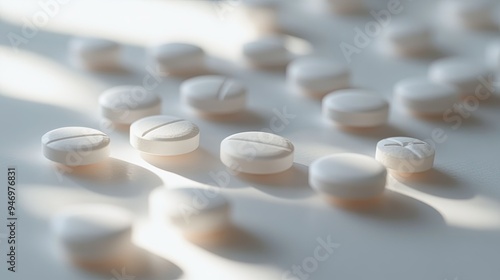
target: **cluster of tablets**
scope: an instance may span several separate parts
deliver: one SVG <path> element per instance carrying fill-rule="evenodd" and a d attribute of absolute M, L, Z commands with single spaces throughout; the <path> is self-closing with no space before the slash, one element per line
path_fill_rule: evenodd
<path fill-rule="evenodd" d="M 390 103 L 372 90 L 352 89 L 350 69 L 345 64 L 320 57 L 296 57 L 287 49 L 285 39 L 276 35 L 268 35 L 243 46 L 243 55 L 251 66 L 259 68 L 287 67 L 287 82 L 297 91 L 314 98 L 322 99 L 323 116 L 341 126 L 360 128 L 382 126 L 389 120 Z M 309 168 L 309 185 L 316 191 L 335 203 L 348 204 L 371 201 L 380 197 L 385 190 L 388 171 L 406 174 L 425 172 L 433 167 L 435 151 L 432 145 L 418 139 L 403 137 L 391 137 L 377 142 L 375 158 L 351 153 L 328 155 L 314 161 Z M 189 153 L 199 148 L 200 130 L 196 124 L 181 118 L 161 114 L 161 98 L 139 86 L 118 86 L 105 91 L 98 100 L 103 117 L 115 123 L 130 126 L 130 145 L 141 152 L 161 156 L 175 156 Z M 109 263 L 128 262 L 128 256 L 133 255 L 130 234 L 132 226 L 132 214 L 112 206 L 86 205 L 66 210 L 56 217 L 54 224 L 55 231 L 76 263 L 91 268 L 109 267 Z M 181 102 L 203 115 L 225 115 L 245 110 L 247 90 L 244 84 L 232 78 L 206 74 L 205 51 L 197 46 L 184 43 L 168 43 L 150 49 L 149 55 L 163 72 L 176 76 L 192 76 L 180 86 Z M 478 77 L 490 78 L 494 70 L 485 64 L 463 58 L 445 58 L 434 62 L 430 67 L 428 76 L 405 79 L 394 85 L 395 100 L 418 116 L 440 115 L 484 85 Z M 150 194 L 149 206 L 152 220 L 161 226 L 168 223 L 179 229 L 189 240 L 198 241 L 221 237 L 221 233 L 230 225 L 230 203 L 219 193 L 207 188 L 158 188 Z M 294 160 L 294 146 L 291 141 L 275 134 L 250 131 L 227 136 L 220 144 L 220 161 L 234 172 L 263 175 L 282 172 L 292 167 Z M 52 161 L 69 166 L 89 165 L 105 160 L 109 155 L 110 138 L 104 133 L 95 129 L 80 127 L 64 127 L 47 132 L 42 138 L 42 153 Z M 120 47 L 118 43 L 100 39 L 79 38 L 70 42 L 69 48 L 74 62 L 86 69 L 95 70 L 111 69 L 120 65 Z M 402 21 L 386 29 L 384 41 L 394 53 L 405 55 L 421 54 L 432 49 L 432 29 L 417 23 Z M 487 1 L 447 1 L 449 16 L 463 25 L 476 27 L 486 25 L 491 19 L 484 16 L 488 11 Z M 277 30 L 273 16 L 278 6 L 263 1 L 248 1 L 251 13 L 265 16 L 267 29 Z M 351 13 L 363 10 L 363 2 L 356 0 L 323 0 L 335 13 Z M 500 42 L 488 48 L 487 57 L 500 69 Z M 181 209 L 186 206 L 193 210 L 187 220 Z"/>

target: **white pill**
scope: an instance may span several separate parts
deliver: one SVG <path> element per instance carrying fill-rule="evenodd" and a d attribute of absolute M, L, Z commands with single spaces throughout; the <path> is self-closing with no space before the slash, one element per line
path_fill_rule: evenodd
<path fill-rule="evenodd" d="M 318 192 L 332 198 L 348 201 L 370 200 L 381 195 L 385 189 L 387 172 L 385 167 L 374 159 L 364 155 L 349 153 L 341 153 L 322 157 L 314 161 L 309 168 L 309 183 L 311 187 Z"/>
<path fill-rule="evenodd" d="M 437 60 L 430 65 L 429 72 L 429 78 L 434 82 L 447 84 L 455 87 L 459 89 L 461 95 L 465 96 L 468 95 L 473 95 L 483 84 L 491 79 L 491 72 L 485 64 L 474 60 L 458 57 L 451 57 Z"/>
<path fill-rule="evenodd" d="M 299 58 L 290 63 L 287 69 L 287 79 L 290 84 L 301 92 L 316 97 L 321 97 L 333 91 L 350 87 L 350 71 L 346 65 L 329 59 L 314 57 L 308 57 L 306 58 Z"/>
<path fill-rule="evenodd" d="M 96 204 L 86 204 L 69 207 L 63 210 L 52 218 L 52 228 L 54 234 L 62 246 L 68 257 L 78 264 L 86 266 L 88 268 L 98 268 L 105 269 L 106 264 L 115 265 L 126 263 L 128 258 L 133 258 L 134 251 L 134 247 L 131 241 L 132 225 L 133 221 L 131 213 L 124 209 L 110 205 Z M 108 267 L 109 270 L 114 267 Z"/>
<path fill-rule="evenodd" d="M 90 70 L 107 70 L 114 69 L 120 66 L 121 46 L 116 42 L 104 39 L 96 38 L 72 38 L 69 43 L 69 51 L 70 59 L 76 66 Z"/>
<path fill-rule="evenodd" d="M 222 194 L 217 190 L 201 188 L 179 188 L 169 189 L 161 187 L 154 190 L 150 195 L 149 202 L 151 219 L 157 224 L 161 224 L 170 225 L 178 229 L 185 234 L 190 236 L 208 234 L 225 229 L 230 223 L 230 204 Z"/>
<path fill-rule="evenodd" d="M 255 28 L 257 32 L 263 34 L 267 34 L 274 33 L 280 29 L 278 21 L 278 9 L 280 5 L 281 0 L 244 0 L 240 2 L 243 4 L 244 14 L 248 22 L 252 24 Z"/>
<path fill-rule="evenodd" d="M 142 152 L 155 155 L 166 156 L 180 155 L 191 152 L 198 148 L 199 144 L 199 128 L 192 122 L 174 116 L 158 115 L 144 118 L 133 123 L 130 128 L 130 142 L 133 147 Z"/>
<path fill-rule="evenodd" d="M 336 14 L 352 14 L 359 13 L 366 10 L 366 7 L 363 1 L 364 0 L 320 0 L 322 3 L 322 8 L 323 8 L 328 11 L 332 12 Z"/>
<path fill-rule="evenodd" d="M 358 89 L 347 89 L 333 92 L 324 97 L 322 103 L 323 113 L 324 117 L 342 126 L 355 127 L 370 127 L 379 126 L 385 124 L 387 121 L 389 113 L 389 103 L 382 97 L 371 91 Z"/>
<path fill-rule="evenodd" d="M 254 67 L 259 68 L 272 68 L 283 67 L 287 65 L 290 61 L 292 57 L 291 52 L 287 48 L 286 44 L 286 40 L 282 37 L 278 36 L 269 36 L 247 43 L 243 47 L 243 55 L 248 64 Z"/>
<path fill-rule="evenodd" d="M 497 2 L 493 0 L 445 0 L 443 3 L 443 17 L 447 20 L 450 25 L 463 28 L 479 29 L 492 27 L 495 26 L 493 12 L 495 10 Z"/>
<path fill-rule="evenodd" d="M 384 45 L 390 53 L 405 56 L 410 56 L 422 54 L 428 52 L 432 49 L 432 33 L 430 27 L 423 23 L 417 21 L 400 19 L 393 22 L 385 29 L 383 39 L 384 37 Z"/>
<path fill-rule="evenodd" d="M 110 152 L 109 148 L 110 140 L 106 134 L 98 130 L 84 127 L 64 127 L 50 131 L 43 135 L 41 139 L 42 145 L 42 151 L 45 157 L 50 160 L 68 166 L 79 166 L 93 164 L 104 160 L 108 157 Z"/>
<path fill-rule="evenodd" d="M 487 64 L 492 70 L 496 72 L 500 72 L 500 40 L 496 40 L 488 45 L 486 51 L 486 62 Z"/>
<path fill-rule="evenodd" d="M 182 84 L 180 89 L 182 102 L 201 113 L 212 114 L 226 114 L 238 112 L 244 110 L 246 102 L 246 95 L 247 91 L 245 86 L 237 80 L 222 76 L 201 76 L 187 80 Z"/>
<path fill-rule="evenodd" d="M 165 73 L 176 76 L 195 75 L 204 72 L 206 68 L 206 62 L 205 64 L 206 55 L 204 51 L 201 47 L 192 44 L 182 43 L 168 43 L 166 44 L 162 44 L 151 48 L 149 52 L 151 57 L 155 60 L 160 70 Z"/>
<path fill-rule="evenodd" d="M 98 100 L 101 110 L 102 116 L 116 123 L 125 124 L 130 124 L 142 118 L 153 115 L 157 115 L 161 113 L 161 100 L 157 95 L 147 91 L 144 87 L 138 86 L 117 86 L 109 89 L 102 93 Z"/>
<path fill-rule="evenodd" d="M 231 169 L 239 172 L 253 174 L 269 174 L 278 173 L 287 170 L 293 165 L 294 155 L 294 146 L 289 140 L 274 134 L 263 132 L 245 132 L 232 135 L 224 139 L 221 143 L 221 147 L 220 156 L 222 163 Z"/>
<path fill-rule="evenodd" d="M 399 103 L 410 111 L 419 115 L 437 115 L 441 114 L 448 109 L 452 108 L 454 104 L 459 103 L 460 94 L 457 88 L 446 84 L 438 83 L 432 81 L 424 77 L 418 77 L 416 78 L 407 78 L 397 83 L 394 87 L 394 94 L 396 99 Z"/>
<path fill-rule="evenodd" d="M 392 137 L 381 140 L 377 143 L 376 152 L 376 159 L 390 170 L 392 170 L 403 173 L 417 173 L 426 171 L 432 168 L 435 155 L 435 150 L 430 144 L 418 139 L 406 137 Z"/>

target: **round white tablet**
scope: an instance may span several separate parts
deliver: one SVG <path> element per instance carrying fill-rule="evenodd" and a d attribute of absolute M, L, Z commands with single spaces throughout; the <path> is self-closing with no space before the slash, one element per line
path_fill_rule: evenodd
<path fill-rule="evenodd" d="M 454 104 L 459 102 L 460 96 L 459 90 L 452 86 L 431 81 L 427 78 L 423 77 L 419 77 L 415 78 L 408 78 L 401 81 L 394 86 L 394 92 L 396 100 L 398 100 L 400 104 L 412 112 L 421 115 L 437 115 L 441 114 L 446 110 L 452 108 Z"/>
<path fill-rule="evenodd" d="M 450 25 L 460 27 L 477 29 L 493 27 L 495 25 L 493 13 L 495 10 L 497 2 L 493 0 L 445 0 L 443 3 L 443 17 L 447 20 Z"/>
<path fill-rule="evenodd" d="M 113 122 L 123 124 L 130 124 L 139 119 L 153 115 L 157 115 L 161 113 L 161 100 L 157 95 L 150 92 L 141 86 L 118 86 L 109 89 L 102 93 L 98 100 L 101 110 L 102 115 Z"/>
<path fill-rule="evenodd" d="M 254 67 L 261 68 L 270 68 L 283 67 L 287 65 L 290 61 L 292 57 L 291 52 L 287 49 L 286 45 L 286 41 L 283 37 L 277 36 L 271 36 L 267 37 L 264 37 L 254 41 L 247 43 L 243 46 L 243 55 L 248 64 Z"/>
<path fill-rule="evenodd" d="M 203 72 L 206 68 L 205 59 L 206 55 L 204 51 L 201 47 L 192 44 L 182 43 L 167 43 L 151 48 L 149 52 L 151 56 L 156 62 L 161 71 L 173 75 L 178 75 L 182 76 L 187 75 L 194 75 Z"/>
<path fill-rule="evenodd" d="M 453 57 L 449 58 L 445 58 L 437 60 L 430 65 L 429 72 L 429 78 L 434 82 L 447 84 L 455 87 L 459 89 L 461 95 L 470 95 L 474 94 L 477 88 L 481 86 L 481 78 L 487 81 L 491 78 L 491 72 L 485 64 L 474 60 L 458 57 Z"/>
<path fill-rule="evenodd" d="M 387 172 L 385 167 L 374 159 L 364 155 L 349 153 L 341 153 L 322 157 L 314 161 L 309 168 L 309 183 L 312 188 L 320 193 L 337 199 L 350 201 L 367 200 L 380 196 L 385 190 Z"/>
<path fill-rule="evenodd" d="M 294 155 L 294 146 L 289 140 L 275 134 L 263 132 L 245 132 L 232 135 L 224 139 L 221 143 L 221 147 L 220 156 L 222 163 L 231 169 L 239 172 L 253 174 L 269 174 L 278 173 L 287 170 L 293 165 Z"/>
<path fill-rule="evenodd" d="M 83 127 L 64 127 L 50 131 L 43 135 L 41 139 L 42 145 L 42 151 L 45 157 L 50 160 L 68 166 L 81 166 L 96 163 L 104 160 L 108 158 L 110 152 L 109 150 L 110 138 L 104 133 L 95 129 Z"/>
<path fill-rule="evenodd" d="M 486 62 L 489 67 L 494 71 L 496 72 L 500 72 L 500 40 L 496 40 L 491 43 L 487 46 L 486 53 Z"/>
<path fill-rule="evenodd" d="M 432 33 L 430 28 L 425 24 L 417 21 L 400 19 L 393 22 L 385 29 L 384 36 L 384 45 L 389 52 L 397 55 L 410 56 L 426 53 L 432 49 Z"/>
<path fill-rule="evenodd" d="M 385 124 L 387 121 L 389 113 L 389 103 L 382 97 L 371 91 L 358 89 L 346 89 L 333 92 L 327 95 L 322 102 L 323 113 L 324 117 L 342 126 L 355 127 L 370 127 L 379 126 Z"/>
<path fill-rule="evenodd" d="M 198 148 L 199 144 L 199 128 L 192 122 L 174 116 L 159 115 L 143 118 L 133 123 L 130 128 L 130 142 L 133 147 L 142 152 L 155 155 L 166 156 L 170 156 L 179 155 L 191 152 Z"/>
<path fill-rule="evenodd" d="M 117 68 L 120 64 L 120 54 L 121 46 L 116 42 L 104 39 L 96 38 L 74 38 L 69 41 L 69 52 L 70 60 L 77 66 L 85 69 L 94 70 L 107 70 Z"/>
<path fill-rule="evenodd" d="M 366 7 L 363 1 L 364 0 L 319 0 L 322 1 L 323 6 L 326 10 L 330 11 L 336 14 L 352 14 L 359 13 L 366 10 Z"/>
<path fill-rule="evenodd" d="M 110 205 L 96 204 L 85 204 L 70 207 L 55 215 L 52 220 L 52 227 L 54 234 L 59 240 L 68 256 L 78 263 L 93 263 L 97 266 L 103 263 L 116 263 L 133 253 L 134 248 L 131 241 L 132 223 L 133 221 L 131 213 L 124 209 Z"/>
<path fill-rule="evenodd" d="M 321 97 L 333 91 L 346 88 L 350 86 L 350 71 L 346 65 L 326 58 L 308 57 L 306 58 L 299 58 L 290 63 L 287 69 L 287 79 L 290 84 L 301 92 L 316 97 Z"/>
<path fill-rule="evenodd" d="M 230 223 L 230 204 L 219 190 L 208 189 L 204 188 L 179 188 L 169 189 L 161 187 L 154 190 L 150 195 L 149 201 L 150 211 L 150 215 L 153 221 L 160 224 L 168 224 L 173 226 L 188 235 L 199 235 L 219 231 L 227 227 Z"/>
<path fill-rule="evenodd" d="M 245 86 L 237 80 L 222 76 L 200 76 L 185 81 L 180 88 L 182 102 L 201 113 L 212 114 L 226 114 L 238 112 L 244 110 L 246 102 L 246 95 L 247 91 Z"/>
<path fill-rule="evenodd" d="M 376 152 L 376 159 L 390 170 L 392 170 L 403 173 L 417 173 L 426 171 L 432 168 L 435 155 L 435 150 L 430 144 L 418 139 L 406 137 L 392 137 L 381 140 L 377 143 Z"/>

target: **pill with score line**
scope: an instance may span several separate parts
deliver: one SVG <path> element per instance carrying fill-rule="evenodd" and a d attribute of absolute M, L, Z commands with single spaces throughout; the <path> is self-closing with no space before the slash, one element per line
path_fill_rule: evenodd
<path fill-rule="evenodd" d="M 50 160 L 68 166 L 79 166 L 93 164 L 105 160 L 109 155 L 110 151 L 109 147 L 110 139 L 105 133 L 95 129 L 83 127 L 63 127 L 48 132 L 42 136 L 41 140 L 42 144 L 42 151 L 45 157 Z"/>
<path fill-rule="evenodd" d="M 197 149 L 199 145 L 200 132 L 198 126 L 191 122 L 175 116 L 159 115 L 143 118 L 133 123 L 130 128 L 130 144 L 139 151 L 149 154 L 163 156 L 172 156 L 184 154 L 191 152 Z"/>
<path fill-rule="evenodd" d="M 251 174 L 272 174 L 282 172 L 288 169 L 293 165 L 294 155 L 294 145 L 287 139 L 271 133 L 261 132 L 245 132 L 232 135 L 224 139 L 221 143 L 220 157 L 223 164 L 234 171 Z"/>
<path fill-rule="evenodd" d="M 390 170 L 402 173 L 418 173 L 426 171 L 433 167 L 435 154 L 435 150 L 431 145 L 424 141 L 418 139 L 407 137 L 391 137 L 379 141 L 376 146 L 376 159 Z"/>

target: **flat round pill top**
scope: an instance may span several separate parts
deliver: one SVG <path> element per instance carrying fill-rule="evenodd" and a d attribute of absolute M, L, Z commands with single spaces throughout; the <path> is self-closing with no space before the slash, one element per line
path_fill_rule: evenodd
<path fill-rule="evenodd" d="M 156 116 L 147 117 L 137 121 L 132 124 L 130 129 L 131 133 L 143 139 L 154 141 L 180 141 L 190 139 L 198 135 L 199 133 L 199 128 L 191 122 L 174 116 L 158 115 Z"/>
<path fill-rule="evenodd" d="M 91 38 L 84 37 L 80 38 L 74 38 L 70 40 L 69 46 L 72 50 L 80 52 L 90 52 L 102 50 L 114 49 L 119 47 L 118 43 L 110 40 L 98 38 Z"/>
<path fill-rule="evenodd" d="M 326 188 L 330 187 L 332 188 L 341 187 L 343 188 L 351 186 L 370 186 L 370 182 L 372 183 L 380 181 L 384 183 L 387 172 L 385 167 L 374 159 L 368 156 L 350 153 L 342 153 L 323 157 L 313 162 L 310 166 L 309 170 L 310 174 L 309 175 L 317 185 L 312 187 L 318 187 L 322 189 L 322 191 L 328 192 Z"/>
<path fill-rule="evenodd" d="M 258 40 L 247 43 L 243 46 L 243 51 L 245 55 L 250 56 L 261 55 L 259 54 L 274 52 L 287 52 L 286 45 L 286 41 L 283 37 L 279 36 L 268 36 L 261 38 Z"/>
<path fill-rule="evenodd" d="M 181 86 L 181 92 L 186 95 L 189 99 L 206 100 L 208 99 L 213 100 L 225 100 L 240 97 L 246 94 L 246 89 L 244 85 L 238 81 L 224 76 L 210 75 L 212 76 L 202 76 L 189 79 L 184 82 Z"/>
<path fill-rule="evenodd" d="M 458 57 L 452 57 L 448 58 L 440 59 L 432 63 L 429 69 L 429 74 L 431 78 L 436 81 L 455 83 L 459 84 L 465 82 L 472 81 L 470 80 L 476 81 L 479 77 L 483 77 L 488 78 L 489 70 L 487 66 L 481 62 L 470 59 Z"/>
<path fill-rule="evenodd" d="M 418 159 L 422 159 L 434 156 L 435 152 L 434 148 L 429 144 L 421 140 L 413 138 L 407 137 L 392 137 L 381 140 L 377 144 L 377 151 L 388 155 L 393 158 L 397 158 L 407 160 L 414 158 Z"/>
<path fill-rule="evenodd" d="M 323 101 L 325 106 L 330 109 L 341 112 L 364 112 L 377 111 L 389 108 L 389 103 L 383 98 L 379 96 L 374 92 L 368 90 L 352 89 L 347 89 L 345 90 L 339 90 L 332 93 L 326 96 Z"/>
<path fill-rule="evenodd" d="M 408 100 L 417 101 L 437 100 L 442 99 L 447 99 L 451 96 L 459 96 L 458 90 L 452 86 L 446 84 L 434 82 L 425 77 L 414 77 L 405 79 L 397 83 L 394 87 L 394 92 Z"/>
<path fill-rule="evenodd" d="M 95 129 L 83 127 L 63 127 L 48 132 L 41 137 L 42 144 L 52 150 L 63 151 L 74 151 L 79 149 L 92 150 L 97 150 L 105 147 L 109 145 L 110 141 L 109 137 L 104 133 Z"/>
<path fill-rule="evenodd" d="M 305 58 L 300 58 L 293 61 L 288 67 L 287 72 L 298 79 L 311 80 L 321 80 L 327 78 L 345 75 L 349 73 L 349 70 L 347 66 L 341 63 L 329 59 L 313 57 L 309 57 Z"/>
<path fill-rule="evenodd" d="M 73 206 L 64 210 L 53 217 L 53 227 L 55 234 L 66 242 L 77 243 L 81 243 L 97 241 L 125 233 L 131 230 L 132 222 L 132 215 L 127 210 L 110 205 L 98 204 L 88 204 L 84 205 Z"/>
<path fill-rule="evenodd" d="M 176 62 L 183 59 L 187 57 L 199 56 L 204 54 L 204 50 L 200 47 L 192 44 L 184 43 L 170 43 L 166 44 L 162 44 L 152 48 L 150 51 L 153 56 L 159 61 L 165 63 Z"/>
<path fill-rule="evenodd" d="M 121 110 L 132 109 L 140 109 L 149 108 L 156 105 L 162 101 L 159 96 L 150 92 L 145 90 L 144 88 L 140 86 L 125 85 L 111 88 L 102 93 L 99 98 L 99 102 L 100 106 L 111 109 L 117 109 Z"/>
<path fill-rule="evenodd" d="M 287 139 L 271 133 L 261 132 L 244 132 L 232 135 L 224 139 L 221 144 L 221 149 L 224 153 L 236 158 L 240 158 L 246 160 L 253 160 L 254 158 L 263 159 L 281 158 L 294 152 L 294 145 Z"/>

